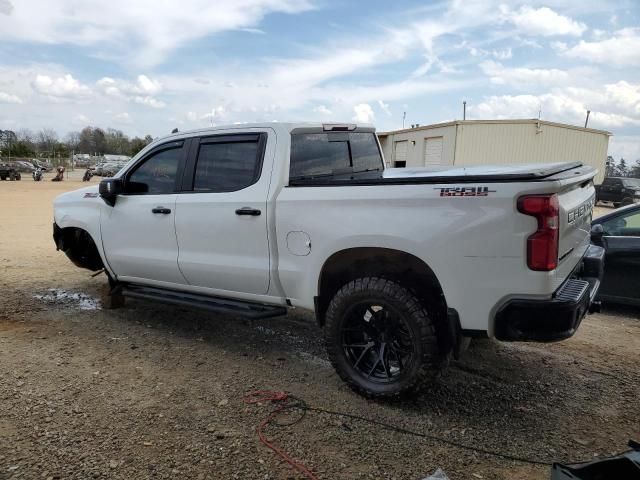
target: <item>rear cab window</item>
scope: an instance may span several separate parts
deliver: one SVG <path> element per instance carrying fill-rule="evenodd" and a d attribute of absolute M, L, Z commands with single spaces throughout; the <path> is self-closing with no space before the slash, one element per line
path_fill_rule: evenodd
<path fill-rule="evenodd" d="M 318 179 L 331 180 L 341 180 L 371 176 L 379 177 L 383 169 L 383 161 L 374 132 L 299 132 L 293 131 L 291 137 L 290 185 L 301 185 L 312 183 Z"/>

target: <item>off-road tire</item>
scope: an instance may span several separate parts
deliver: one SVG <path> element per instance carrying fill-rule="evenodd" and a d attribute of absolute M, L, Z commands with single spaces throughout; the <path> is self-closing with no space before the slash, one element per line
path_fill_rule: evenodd
<path fill-rule="evenodd" d="M 1 175 L 0 180 L 5 181 L 6 180 L 6 176 L 2 176 Z"/>
<path fill-rule="evenodd" d="M 630 197 L 625 197 L 620 204 L 620 206 L 626 206 L 630 205 L 634 203 L 632 198 Z"/>
<path fill-rule="evenodd" d="M 340 377 L 356 392 L 370 398 L 390 398 L 402 396 L 417 392 L 420 388 L 437 377 L 445 365 L 444 356 L 439 352 L 438 340 L 433 320 L 434 315 L 429 314 L 429 305 L 423 305 L 413 292 L 399 283 L 391 280 L 375 277 L 365 277 L 349 282 L 340 289 L 331 300 L 325 316 L 324 333 L 326 349 L 330 360 Z M 397 380 L 392 383 L 381 384 L 366 378 L 352 366 L 342 346 L 342 329 L 349 309 L 353 304 L 372 300 L 387 304 L 402 316 L 411 333 L 415 357 L 409 369 Z"/>
<path fill-rule="evenodd" d="M 616 209 L 620 207 L 621 205 L 621 203 L 619 202 L 613 202 L 614 209 L 615 207 Z"/>

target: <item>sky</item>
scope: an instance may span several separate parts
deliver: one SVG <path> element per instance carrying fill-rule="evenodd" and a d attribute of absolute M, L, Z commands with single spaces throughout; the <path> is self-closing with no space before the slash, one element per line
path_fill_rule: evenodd
<path fill-rule="evenodd" d="M 640 158 L 640 0 L 555 0 L 522 2 L 483 0 L 405 1 L 283 0 L 0 0 L 0 129 L 53 128 L 60 136 L 88 125 L 121 129 L 129 135 L 163 136 L 176 127 L 181 130 L 242 122 L 303 121 L 367 122 L 386 132 L 404 125 L 437 123 L 462 118 L 462 102 L 467 101 L 467 119 L 535 118 L 584 126 L 586 111 L 591 110 L 589 127 L 611 131 L 610 154 L 633 161 Z"/>

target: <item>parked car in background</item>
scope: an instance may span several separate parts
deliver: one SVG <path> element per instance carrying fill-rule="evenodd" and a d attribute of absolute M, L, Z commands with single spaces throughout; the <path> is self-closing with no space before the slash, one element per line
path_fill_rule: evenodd
<path fill-rule="evenodd" d="M 606 252 L 604 278 L 597 297 L 606 302 L 636 305 L 640 305 L 640 204 L 625 207 L 593 220 L 592 225 L 592 243 L 604 248 Z"/>
<path fill-rule="evenodd" d="M 12 163 L 14 163 L 15 167 L 19 172 L 26 173 L 31 173 L 35 171 L 35 168 L 30 162 L 26 161 L 16 161 Z"/>
<path fill-rule="evenodd" d="M 9 180 L 13 181 L 17 180 L 21 180 L 21 175 L 13 162 L 6 162 L 4 163 L 0 163 L 0 180 L 4 181 L 8 179 Z"/>
<path fill-rule="evenodd" d="M 50 171 L 52 167 L 46 163 L 41 161 L 37 159 L 32 159 L 31 162 L 34 168 L 39 168 L 43 171 L 45 172 Z"/>
<path fill-rule="evenodd" d="M 636 203 L 640 203 L 640 179 L 636 178 L 620 177 L 606 177 L 601 185 L 596 185 L 596 203 L 599 201 L 612 202 L 615 208 Z"/>

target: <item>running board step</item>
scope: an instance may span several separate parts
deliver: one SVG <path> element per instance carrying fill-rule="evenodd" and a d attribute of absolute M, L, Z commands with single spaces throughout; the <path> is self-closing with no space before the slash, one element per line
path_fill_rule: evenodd
<path fill-rule="evenodd" d="M 253 319 L 260 319 L 286 315 L 288 310 L 284 307 L 259 304 L 203 295 L 135 285 L 123 285 L 121 288 L 121 294 L 127 297 L 150 300 L 158 302 L 180 305 L 202 309 L 215 312 L 242 316 Z"/>

